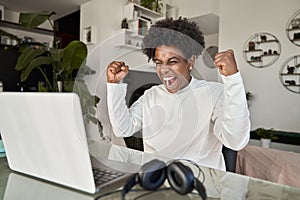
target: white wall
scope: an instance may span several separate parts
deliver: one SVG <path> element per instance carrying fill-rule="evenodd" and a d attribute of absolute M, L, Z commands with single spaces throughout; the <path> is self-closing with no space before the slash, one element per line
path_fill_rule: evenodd
<path fill-rule="evenodd" d="M 170 0 L 170 3 L 178 8 L 178 16 L 180 16 L 190 18 L 197 17 L 202 15 L 209 14 L 213 13 L 218 15 L 219 9 L 219 1 L 221 0 Z"/>
<path fill-rule="evenodd" d="M 291 43 L 286 36 L 285 28 L 289 19 L 296 11 L 300 9 L 300 0 L 251 0 L 228 0 L 224 1 L 220 1 L 220 8 L 219 12 L 220 16 L 219 39 L 219 49 L 224 50 L 230 48 L 234 49 L 236 57 L 239 67 L 244 79 L 246 90 L 250 91 L 255 96 L 250 105 L 251 118 L 252 124 L 252 131 L 258 127 L 273 128 L 278 130 L 282 130 L 300 132 L 300 94 L 292 93 L 282 86 L 279 77 L 280 68 L 284 61 L 291 56 L 300 54 L 300 48 Z M 267 32 L 276 36 L 281 43 L 281 54 L 278 60 L 271 66 L 264 68 L 255 68 L 250 66 L 243 58 L 243 46 L 249 37 L 258 32 Z"/>
<path fill-rule="evenodd" d="M 80 40 L 83 40 L 83 35 L 82 30 L 87 27 L 92 26 L 95 30 L 95 44 L 88 45 L 89 52 L 98 44 L 102 42 L 114 34 L 121 30 L 121 21 L 123 17 L 123 8 L 127 1 L 128 0 L 109 0 L 111 1 L 103 0 L 92 0 L 82 5 L 81 4 L 80 28 L 81 26 Z"/>

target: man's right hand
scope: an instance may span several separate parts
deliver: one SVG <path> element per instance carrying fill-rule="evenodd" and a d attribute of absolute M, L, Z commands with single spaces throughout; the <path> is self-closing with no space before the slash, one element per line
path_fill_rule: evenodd
<path fill-rule="evenodd" d="M 128 73 L 128 67 L 124 62 L 118 61 L 114 61 L 108 65 L 107 70 L 107 82 L 110 83 L 117 83 L 123 79 Z"/>

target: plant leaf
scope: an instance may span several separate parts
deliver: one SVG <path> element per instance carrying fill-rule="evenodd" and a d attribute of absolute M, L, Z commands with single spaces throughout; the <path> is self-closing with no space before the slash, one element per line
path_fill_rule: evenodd
<path fill-rule="evenodd" d="M 79 79 L 81 79 L 87 75 L 91 75 L 96 73 L 96 71 L 92 69 L 88 66 L 86 65 L 82 65 L 78 71 L 77 76 L 76 78 Z"/>
<path fill-rule="evenodd" d="M 15 69 L 18 71 L 22 70 L 28 66 L 30 62 L 32 62 L 33 59 L 45 53 L 45 50 L 39 49 L 24 49 L 18 59 L 17 62 Z"/>
<path fill-rule="evenodd" d="M 38 85 L 38 91 L 41 92 L 48 92 L 47 88 L 43 85 L 39 84 Z"/>
<path fill-rule="evenodd" d="M 24 26 L 30 28 L 34 28 L 42 24 L 49 19 L 53 15 L 57 13 L 53 12 L 48 12 L 42 11 L 44 12 L 32 13 L 20 13 L 19 18 L 19 23 Z"/>
<path fill-rule="evenodd" d="M 63 65 L 65 70 L 67 71 L 71 71 L 75 69 L 79 69 L 85 59 L 87 55 L 87 48 L 85 44 L 83 42 L 79 41 L 73 41 L 69 43 L 64 49 Z"/>
<path fill-rule="evenodd" d="M 39 67 L 43 65 L 48 65 L 52 63 L 52 59 L 50 57 L 46 56 L 42 56 L 38 57 L 32 60 L 28 66 L 22 71 L 21 76 L 21 82 L 27 81 L 26 80 L 31 72 L 34 68 Z"/>
<path fill-rule="evenodd" d="M 97 118 L 95 117 L 96 111 L 96 104 L 99 102 L 100 98 L 96 96 L 91 95 L 86 84 L 85 84 L 83 80 L 79 80 L 77 79 L 75 83 L 74 81 L 74 85 L 73 92 L 77 93 L 80 98 L 81 102 L 82 113 L 83 113 L 85 121 L 88 122 L 90 121 L 96 124 L 99 124 L 99 122 Z"/>
<path fill-rule="evenodd" d="M 73 90 L 74 85 L 74 81 L 64 81 L 64 90 L 68 92 L 72 92 Z"/>
<path fill-rule="evenodd" d="M 54 71 L 55 72 L 60 74 L 64 71 L 62 63 L 62 59 L 64 55 L 64 49 L 58 49 L 52 48 L 54 49 L 50 49 L 49 51 L 54 62 L 52 66 Z"/>
<path fill-rule="evenodd" d="M 56 49 L 52 48 L 54 49 L 50 49 L 50 53 L 54 61 L 57 62 L 61 61 L 64 55 L 64 50 L 62 49 Z"/>
<path fill-rule="evenodd" d="M 87 119 L 87 121 L 91 121 L 93 123 L 97 125 L 98 124 L 98 120 L 95 116 L 88 114 L 86 115 L 85 115 Z"/>

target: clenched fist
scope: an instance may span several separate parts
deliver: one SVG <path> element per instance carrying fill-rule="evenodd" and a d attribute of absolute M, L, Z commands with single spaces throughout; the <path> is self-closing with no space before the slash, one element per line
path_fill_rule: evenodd
<path fill-rule="evenodd" d="M 108 65 L 107 70 L 107 82 L 110 83 L 117 83 L 125 77 L 128 73 L 128 67 L 124 62 L 118 61 L 114 61 Z"/>
<path fill-rule="evenodd" d="M 234 74 L 238 71 L 234 54 L 233 50 L 226 50 L 228 51 L 221 52 L 216 54 L 214 58 L 214 64 L 218 67 L 221 74 L 225 76 L 228 76 Z"/>

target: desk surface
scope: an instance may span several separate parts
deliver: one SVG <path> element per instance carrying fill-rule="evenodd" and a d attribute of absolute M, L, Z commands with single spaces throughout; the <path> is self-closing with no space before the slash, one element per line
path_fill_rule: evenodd
<path fill-rule="evenodd" d="M 247 145 L 246 147 L 238 152 L 237 161 L 237 166 L 236 171 L 241 174 L 257 178 L 279 183 L 296 187 L 300 187 L 300 183 L 298 175 L 300 174 L 300 154 L 292 152 L 279 150 L 275 149 L 258 147 L 258 146 Z"/>
<path fill-rule="evenodd" d="M 201 167 L 205 174 L 205 180 L 204 184 L 206 188 L 209 199 L 227 199 L 231 200 L 238 199 L 251 199 L 255 200 L 264 199 L 282 199 L 295 200 L 300 198 L 300 188 L 291 187 L 241 175 L 227 172 L 222 172 L 215 170 Z M 120 199 L 120 191 L 114 191 L 110 194 L 104 196 L 92 195 L 87 194 L 71 189 L 30 177 L 18 174 L 11 171 L 8 166 L 5 158 L 0 158 L 0 199 L 10 200 L 13 199 L 21 199 L 26 200 L 39 199 L 74 200 L 78 199 L 82 200 L 105 199 Z M 137 188 L 127 194 L 126 199 L 177 199 L 201 199 L 196 193 L 183 196 L 180 195 L 171 190 L 164 189 L 154 192 L 144 191 L 137 187 Z"/>

